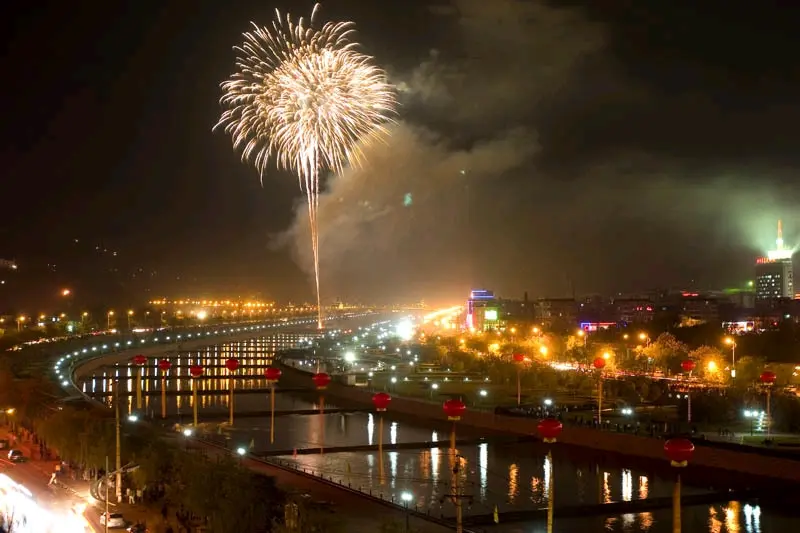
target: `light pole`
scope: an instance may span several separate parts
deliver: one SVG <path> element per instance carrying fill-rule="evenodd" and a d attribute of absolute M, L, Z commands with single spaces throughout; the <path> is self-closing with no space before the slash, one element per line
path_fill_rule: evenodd
<path fill-rule="evenodd" d="M 270 388 L 270 444 L 274 444 L 275 406 L 275 387 L 281 375 L 280 369 L 273 367 L 268 367 L 265 371 L 265 376 Z"/>
<path fill-rule="evenodd" d="M 391 401 L 391 396 L 384 392 L 379 392 L 374 395 L 372 399 L 377 412 L 379 420 L 378 441 L 379 467 L 380 483 L 383 484 L 384 468 L 383 445 L 383 417 L 382 413 L 386 411 Z"/>
<path fill-rule="evenodd" d="M 114 312 L 113 310 L 109 310 L 107 313 L 107 329 L 110 330 L 111 328 L 111 322 L 113 315 L 114 317 Z"/>
<path fill-rule="evenodd" d="M 513 358 L 514 362 L 517 363 L 517 403 L 518 407 L 521 406 L 521 366 L 524 361 L 525 357 L 522 353 L 514 353 Z"/>
<path fill-rule="evenodd" d="M 552 454 L 552 450 L 548 448 L 547 458 L 549 473 L 548 498 L 547 529 L 547 533 L 553 533 L 554 511 L 554 470 Z M 563 428 L 562 423 L 554 418 L 547 418 L 540 421 L 537 427 L 544 443 L 555 443 Z"/>
<path fill-rule="evenodd" d="M 736 341 L 731 337 L 726 337 L 724 341 L 727 344 L 731 346 L 732 355 L 731 376 L 731 380 L 735 380 L 736 375 L 735 366 L 736 358 L 735 360 Z"/>
<path fill-rule="evenodd" d="M 127 313 L 127 323 L 129 332 L 132 328 L 132 318 L 134 314 L 134 310 L 128 310 Z"/>
<path fill-rule="evenodd" d="M 162 419 L 166 419 L 166 382 L 167 372 L 171 369 L 172 365 L 170 361 L 165 359 L 163 359 L 158 363 L 158 367 L 161 372 L 161 415 Z"/>
<path fill-rule="evenodd" d="M 771 390 L 776 380 L 776 374 L 766 369 L 760 376 L 760 382 L 766 387 L 766 405 L 767 427 L 767 436 L 765 440 L 769 442 L 771 435 Z"/>
<path fill-rule="evenodd" d="M 598 426 L 601 426 L 602 420 L 602 412 L 603 390 L 603 369 L 606 364 L 606 358 L 602 357 L 598 357 L 593 360 L 593 365 L 598 371 L 598 401 L 597 414 Z"/>
<path fill-rule="evenodd" d="M 450 439 L 451 449 L 453 460 L 453 479 L 451 499 L 456 508 L 456 533 L 463 533 L 463 513 L 462 500 L 465 496 L 461 494 L 459 482 L 460 472 L 460 459 L 456 447 L 456 424 L 467 409 L 465 405 L 460 399 L 450 399 L 443 404 L 443 409 L 448 419 L 453 422 Z"/>
<path fill-rule="evenodd" d="M 229 425 L 234 426 L 234 391 L 235 383 L 233 374 L 239 368 L 239 360 L 232 358 L 228 358 L 225 362 L 226 369 L 228 370 L 229 386 Z"/>
<path fill-rule="evenodd" d="M 193 411 L 193 426 L 198 427 L 198 394 L 197 394 L 199 378 L 203 375 L 204 371 L 203 367 L 199 365 L 192 365 L 190 368 L 190 372 L 192 385 Z"/>
<path fill-rule="evenodd" d="M 141 412 L 142 408 L 142 378 L 143 366 L 147 364 L 147 359 L 145 355 L 140 354 L 133 357 L 132 362 L 137 368 L 136 373 L 135 385 L 136 389 L 136 406 L 137 412 Z"/>
<path fill-rule="evenodd" d="M 21 324 L 25 322 L 26 318 L 25 316 L 19 316 L 16 321 L 17 323 L 17 332 L 20 332 L 21 330 Z"/>
<path fill-rule="evenodd" d="M 409 512 L 409 503 L 413 500 L 413 496 L 409 491 L 405 491 L 401 493 L 401 500 L 403 501 L 405 508 L 405 529 L 406 533 L 410 533 Z"/>
<path fill-rule="evenodd" d="M 664 451 L 672 466 L 678 468 L 683 468 L 687 466 L 688 462 L 692 457 L 695 447 L 693 443 L 687 439 L 681 438 L 675 438 L 667 441 L 664 445 Z M 673 491 L 673 533 L 681 533 L 681 481 L 680 474 L 677 473 Z"/>
<path fill-rule="evenodd" d="M 116 471 L 115 484 L 115 495 L 118 503 L 122 503 L 122 475 L 121 452 L 121 430 L 119 398 L 119 379 L 117 379 L 114 385 L 114 398 L 115 420 L 115 444 L 116 448 L 115 453 L 115 467 Z M 106 521 L 108 521 L 108 516 L 106 516 Z"/>

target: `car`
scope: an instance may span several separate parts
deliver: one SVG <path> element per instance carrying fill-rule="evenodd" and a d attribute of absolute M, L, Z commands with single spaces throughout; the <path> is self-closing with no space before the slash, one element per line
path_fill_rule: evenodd
<path fill-rule="evenodd" d="M 21 451 L 17 449 L 13 449 L 9 451 L 8 455 L 8 459 L 13 462 L 20 462 L 22 461 L 24 457 L 22 451 Z"/>
<path fill-rule="evenodd" d="M 100 517 L 100 525 L 106 525 L 106 521 L 109 528 L 123 528 L 126 526 L 126 522 L 121 513 L 103 513 Z"/>

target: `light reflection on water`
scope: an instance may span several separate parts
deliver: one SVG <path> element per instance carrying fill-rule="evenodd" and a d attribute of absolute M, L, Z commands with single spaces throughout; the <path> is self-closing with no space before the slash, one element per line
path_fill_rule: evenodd
<path fill-rule="evenodd" d="M 783 533 L 797 530 L 798 519 L 792 517 L 774 516 L 762 527 L 762 510 L 758 505 L 742 504 L 738 501 L 706 506 L 691 506 L 682 508 L 682 531 L 686 533 Z M 634 513 L 619 516 L 568 518 L 557 517 L 554 523 L 554 530 L 559 533 L 591 533 L 604 531 L 611 533 L 672 533 L 672 516 L 669 508 L 650 512 Z M 492 527 L 489 531 L 500 533 L 537 533 L 546 531 L 546 525 L 543 519 L 522 524 L 500 524 Z"/>

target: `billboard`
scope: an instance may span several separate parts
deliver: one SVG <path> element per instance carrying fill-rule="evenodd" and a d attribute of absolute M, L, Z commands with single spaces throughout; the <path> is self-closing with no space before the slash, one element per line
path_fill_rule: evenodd
<path fill-rule="evenodd" d="M 497 321 L 498 319 L 498 311 L 495 309 L 486 309 L 484 313 L 484 319 L 487 321 Z"/>

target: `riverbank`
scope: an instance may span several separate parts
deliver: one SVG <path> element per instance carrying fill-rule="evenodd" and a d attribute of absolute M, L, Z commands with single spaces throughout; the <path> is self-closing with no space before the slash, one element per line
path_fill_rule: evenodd
<path fill-rule="evenodd" d="M 780 480 L 794 482 L 800 481 L 800 460 L 770 456 L 755 448 L 750 448 L 745 451 L 716 447 L 711 443 L 696 442 L 696 449 L 691 465 L 715 470 L 744 474 L 752 478 Z M 580 447 L 611 454 L 619 454 L 657 461 L 665 461 L 662 439 L 612 431 L 603 431 L 587 427 L 565 425 L 558 442 L 571 446 Z M 484 411 L 467 410 L 457 425 L 473 432 L 477 430 L 498 433 L 526 435 L 537 435 L 538 419 L 532 418 L 506 416 Z M 438 403 L 418 399 L 393 396 L 390 409 L 393 414 L 415 417 L 437 425 L 447 424 L 447 418 Z M 371 406 L 373 392 L 364 389 L 333 382 L 325 390 L 325 396 L 335 402 L 347 402 L 351 405 Z M 282 386 L 311 387 L 310 373 L 283 364 Z"/>

